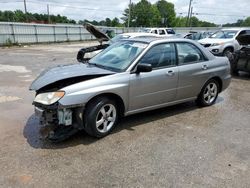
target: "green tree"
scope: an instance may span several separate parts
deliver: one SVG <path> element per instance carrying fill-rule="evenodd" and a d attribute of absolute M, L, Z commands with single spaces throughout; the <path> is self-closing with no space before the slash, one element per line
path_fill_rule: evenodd
<path fill-rule="evenodd" d="M 141 0 L 140 2 L 135 5 L 134 11 L 136 26 L 141 27 L 153 27 L 158 25 L 160 21 L 160 13 L 158 9 L 154 6 L 152 6 L 150 2 L 146 0 Z"/>
<path fill-rule="evenodd" d="M 151 4 L 149 1 L 145 0 L 142 0 L 136 4 L 132 3 L 130 7 L 131 15 L 130 19 L 130 23 L 129 25 L 132 27 L 154 27 L 159 26 L 161 18 L 159 10 L 158 11 L 157 6 Z M 124 10 L 123 17 L 121 18 L 124 22 L 124 25 L 127 26 L 128 24 L 129 11 L 129 7 Z"/>
<path fill-rule="evenodd" d="M 241 24 L 241 26 L 249 27 L 250 25 L 250 17 L 247 17 Z"/>
<path fill-rule="evenodd" d="M 25 22 L 26 20 L 26 15 L 20 10 L 16 10 L 15 12 L 14 10 L 14 15 L 15 21 L 21 22 Z"/>
<path fill-rule="evenodd" d="M 129 14 L 131 15 L 130 18 L 130 26 L 132 27 L 136 27 L 135 7 L 136 4 L 132 3 L 131 2 L 130 9 L 131 13 Z M 129 12 L 129 8 L 127 8 L 124 10 L 123 17 L 120 18 L 125 22 L 123 23 L 125 27 L 126 26 L 128 25 Z"/>
<path fill-rule="evenodd" d="M 106 22 L 105 25 L 110 27 L 111 25 L 112 27 L 112 22 L 110 18 L 106 18 L 105 21 Z"/>
<path fill-rule="evenodd" d="M 113 27 L 120 27 L 121 25 L 118 18 L 116 17 L 112 20 L 111 25 Z"/>
<path fill-rule="evenodd" d="M 193 16 L 192 16 L 190 20 L 190 26 L 193 27 L 199 27 L 199 19 L 197 17 Z"/>
<path fill-rule="evenodd" d="M 187 17 L 176 17 L 174 21 L 174 26 L 177 27 L 185 27 Z"/>
<path fill-rule="evenodd" d="M 176 15 L 174 7 L 174 4 L 166 1 L 164 0 L 158 0 L 160 1 L 156 2 L 156 5 L 160 13 L 161 19 L 165 20 L 164 21 L 164 23 L 161 22 L 161 26 L 166 26 L 171 27 L 175 26 L 176 22 L 175 24 Z"/>

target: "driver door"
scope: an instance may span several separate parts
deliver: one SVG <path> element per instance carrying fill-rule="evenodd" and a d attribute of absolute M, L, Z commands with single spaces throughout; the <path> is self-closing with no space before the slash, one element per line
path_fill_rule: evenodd
<path fill-rule="evenodd" d="M 177 91 L 178 77 L 178 72 L 179 74 L 178 68 L 176 65 L 176 53 L 174 43 L 163 43 L 165 44 L 160 44 L 152 47 L 142 58 L 139 62 L 141 64 L 145 63 L 147 64 L 151 64 L 153 69 L 151 72 L 139 73 L 134 73 L 130 75 L 130 89 L 129 94 L 130 100 L 129 107 L 129 111 L 134 111 L 141 110 L 152 107 L 156 107 L 167 103 L 175 100 L 176 95 Z"/>

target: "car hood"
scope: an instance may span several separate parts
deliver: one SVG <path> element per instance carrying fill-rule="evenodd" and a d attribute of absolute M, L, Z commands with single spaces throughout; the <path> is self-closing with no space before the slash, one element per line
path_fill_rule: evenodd
<path fill-rule="evenodd" d="M 84 25 L 85 29 L 98 39 L 98 40 L 101 44 L 103 41 L 109 41 L 110 39 L 107 35 L 102 32 L 97 28 L 93 25 L 89 23 L 84 23 Z"/>
<path fill-rule="evenodd" d="M 243 46 L 247 45 L 250 45 L 250 32 L 248 33 L 247 31 L 246 33 L 238 35 L 236 38 L 236 39 L 240 45 L 245 45 Z"/>
<path fill-rule="evenodd" d="M 30 87 L 30 90 L 34 90 L 36 91 L 49 85 L 55 84 L 52 86 L 57 87 L 57 85 L 61 85 L 65 86 L 76 83 L 82 81 L 91 79 L 102 76 L 110 75 L 115 73 L 115 72 L 100 68 L 97 67 L 93 65 L 78 63 L 80 64 L 62 65 L 47 69 L 40 74 L 32 83 Z"/>
<path fill-rule="evenodd" d="M 223 43 L 232 41 L 234 39 L 219 39 L 209 38 L 205 38 L 198 41 L 198 42 L 202 44 L 209 44 L 218 43 L 222 43 L 223 41 Z"/>

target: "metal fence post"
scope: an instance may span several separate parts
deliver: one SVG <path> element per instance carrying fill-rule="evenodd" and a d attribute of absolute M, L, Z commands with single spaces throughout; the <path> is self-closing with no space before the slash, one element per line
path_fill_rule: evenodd
<path fill-rule="evenodd" d="M 38 43 L 38 36 L 37 27 L 38 26 L 34 25 L 35 33 L 36 43 Z"/>
<path fill-rule="evenodd" d="M 54 25 L 53 28 L 53 32 L 54 38 L 54 42 L 56 42 L 56 30 Z"/>
<path fill-rule="evenodd" d="M 11 34 L 13 37 L 13 43 L 16 43 L 16 39 L 14 29 L 14 24 L 10 24 L 11 30 Z"/>
<path fill-rule="evenodd" d="M 69 37 L 68 28 L 66 25 L 65 29 L 66 27 L 66 31 L 67 41 L 69 41 Z"/>
<path fill-rule="evenodd" d="M 81 28 L 81 26 L 79 26 L 79 29 L 80 41 L 82 41 Z"/>

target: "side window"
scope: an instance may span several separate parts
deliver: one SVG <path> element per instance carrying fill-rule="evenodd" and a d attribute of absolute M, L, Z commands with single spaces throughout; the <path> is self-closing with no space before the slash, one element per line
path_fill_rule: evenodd
<path fill-rule="evenodd" d="M 153 33 L 158 34 L 157 30 L 153 30 Z"/>
<path fill-rule="evenodd" d="M 178 60 L 179 64 L 189 64 L 198 62 L 203 61 L 205 60 L 204 56 L 198 48 L 192 44 L 188 43 L 177 43 L 176 46 L 177 46 L 178 56 Z"/>
<path fill-rule="evenodd" d="M 164 30 L 162 29 L 159 30 L 159 35 L 165 35 L 166 34 Z"/>
<path fill-rule="evenodd" d="M 158 69 L 156 68 L 175 66 L 176 64 L 176 56 L 175 47 L 173 43 L 168 43 L 166 44 L 160 44 L 151 48 L 144 56 L 140 61 L 139 63 L 151 64 L 153 69 Z"/>

